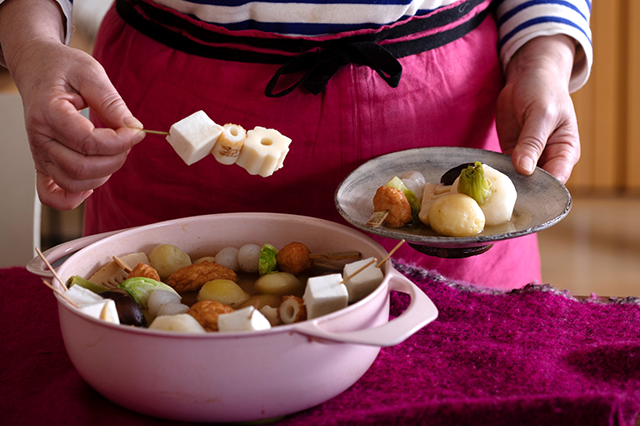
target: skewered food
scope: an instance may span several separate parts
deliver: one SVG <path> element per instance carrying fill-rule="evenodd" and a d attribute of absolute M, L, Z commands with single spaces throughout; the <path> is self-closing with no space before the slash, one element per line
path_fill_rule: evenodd
<path fill-rule="evenodd" d="M 373 258 L 368 258 L 345 265 L 343 275 L 344 279 L 344 283 L 348 291 L 350 303 L 358 301 L 370 294 L 380 283 L 383 279 L 383 275 Z"/>
<path fill-rule="evenodd" d="M 247 132 L 243 127 L 233 124 L 225 124 L 222 129 L 222 133 L 218 138 L 211 152 L 218 162 L 225 165 L 230 165 L 235 163 L 243 147 Z"/>
<path fill-rule="evenodd" d="M 186 164 L 190 165 L 206 157 L 213 149 L 222 131 L 222 127 L 214 122 L 204 111 L 200 110 L 186 117 L 172 125 L 166 139 Z"/>
<path fill-rule="evenodd" d="M 310 319 L 316 318 L 343 308 L 347 306 L 349 297 L 347 289 L 343 282 L 342 274 L 331 274 L 309 278 L 303 297 L 304 302 L 307 312 L 307 317 Z"/>
<path fill-rule="evenodd" d="M 283 167 L 284 160 L 289 150 L 290 138 L 284 136 L 276 130 L 257 126 L 253 130 L 249 130 L 242 149 L 237 159 L 236 164 L 244 168 L 250 174 L 265 177 L 271 176 L 274 172 Z"/>
<path fill-rule="evenodd" d="M 283 135 L 277 130 L 258 126 L 251 130 L 247 131 L 240 125 L 229 123 L 221 126 L 213 121 L 204 111 L 200 110 L 173 124 L 165 138 L 186 164 L 191 165 L 205 158 L 209 153 L 220 163 L 226 165 L 237 164 L 251 174 L 267 177 L 282 167 L 290 145 L 291 139 Z M 164 132 L 148 131 L 155 133 L 166 133 Z"/>

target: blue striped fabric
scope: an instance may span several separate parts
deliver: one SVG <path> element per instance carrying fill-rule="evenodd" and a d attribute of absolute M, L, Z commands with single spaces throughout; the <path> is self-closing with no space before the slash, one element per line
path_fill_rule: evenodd
<path fill-rule="evenodd" d="M 252 0 L 154 0 L 158 3 L 202 21 L 218 25 L 232 31 L 253 29 L 278 34 L 309 37 L 365 29 L 374 29 L 405 20 L 411 17 L 424 15 L 455 3 L 461 0 Z M 573 91 L 582 86 L 588 78 L 593 58 L 589 23 L 592 4 L 591 0 L 494 0 L 499 33 L 500 56 L 505 67 L 518 48 L 534 37 L 558 34 L 565 34 L 575 39 L 586 61 L 574 72 Z M 71 16 L 72 0 L 58 0 L 67 17 L 67 35 L 71 34 Z"/>

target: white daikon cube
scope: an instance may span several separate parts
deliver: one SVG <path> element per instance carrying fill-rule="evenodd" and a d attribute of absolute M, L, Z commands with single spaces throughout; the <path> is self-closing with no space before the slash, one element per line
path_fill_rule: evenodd
<path fill-rule="evenodd" d="M 353 303 L 362 299 L 372 292 L 383 280 L 383 274 L 380 268 L 378 268 L 376 262 L 372 263 L 364 269 L 357 273 L 357 271 L 375 259 L 372 257 L 367 259 L 362 260 L 351 263 L 345 265 L 343 276 L 349 295 L 349 302 Z"/>
<path fill-rule="evenodd" d="M 205 112 L 200 110 L 181 120 L 171 126 L 167 140 L 187 165 L 190 165 L 202 159 L 210 153 L 222 131 L 222 127 L 209 118 Z"/>
<path fill-rule="evenodd" d="M 79 311 L 84 313 L 92 317 L 100 319 L 102 314 L 103 310 L 105 310 L 105 315 L 104 320 L 115 324 L 120 324 L 118 314 L 115 303 L 112 299 L 102 299 L 101 301 L 90 304 L 86 304 L 79 307 Z"/>
<path fill-rule="evenodd" d="M 97 294 L 92 291 L 78 285 L 73 285 L 69 290 L 64 293 L 67 299 L 71 300 L 72 302 L 81 307 L 85 305 L 88 305 L 100 302 L 105 300 L 104 298 Z"/>
<path fill-rule="evenodd" d="M 275 129 L 269 129 L 258 126 L 253 129 L 248 131 L 243 147 L 237 159 L 236 164 L 244 168 L 249 174 L 267 177 L 273 174 L 277 170 L 283 167 L 284 160 L 289 150 L 291 139 L 283 135 Z"/>
<path fill-rule="evenodd" d="M 218 315 L 218 328 L 220 332 L 229 331 L 246 331 L 263 330 L 271 328 L 271 325 L 268 319 L 259 311 L 254 306 L 251 306 L 228 313 Z"/>
<path fill-rule="evenodd" d="M 342 282 L 342 274 L 331 274 L 308 278 L 306 288 L 303 297 L 304 302 L 307 312 L 307 319 L 316 318 L 334 312 L 347 306 L 349 297 L 347 288 Z"/>

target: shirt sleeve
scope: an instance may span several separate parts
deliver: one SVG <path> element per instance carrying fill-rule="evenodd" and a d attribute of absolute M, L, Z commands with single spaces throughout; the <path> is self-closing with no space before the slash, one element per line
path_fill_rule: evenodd
<path fill-rule="evenodd" d="M 59 4 L 64 15 L 66 19 L 65 26 L 66 24 L 65 35 L 65 44 L 69 44 L 72 32 L 72 4 L 73 0 L 53 0 Z M 0 65 L 6 67 L 6 63 L 0 45 Z M 5 0 L 0 0 L 1 5 Z"/>
<path fill-rule="evenodd" d="M 591 0 L 497 0 L 496 18 L 498 23 L 500 56 L 505 70 L 512 57 L 520 47 L 535 37 L 565 34 L 575 39 L 577 44 L 575 60 L 569 87 L 570 92 L 574 92 L 583 86 L 588 80 L 593 61 L 593 51 L 591 30 L 589 24 L 591 12 Z"/>

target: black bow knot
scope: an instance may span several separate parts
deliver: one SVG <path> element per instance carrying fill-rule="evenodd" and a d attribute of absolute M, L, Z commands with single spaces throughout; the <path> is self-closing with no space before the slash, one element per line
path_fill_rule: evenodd
<path fill-rule="evenodd" d="M 269 82 L 265 90 L 265 95 L 269 97 L 279 97 L 287 95 L 297 88 L 302 85 L 315 95 L 320 94 L 333 75 L 343 66 L 353 63 L 368 66 L 374 70 L 392 87 L 397 87 L 402 71 L 402 67 L 398 60 L 386 49 L 374 42 L 364 41 L 339 44 L 333 45 L 316 52 L 308 52 L 294 58 L 282 66 L 275 74 Z M 273 92 L 281 76 L 300 72 L 307 71 L 299 80 L 289 87 L 278 92 Z"/>

